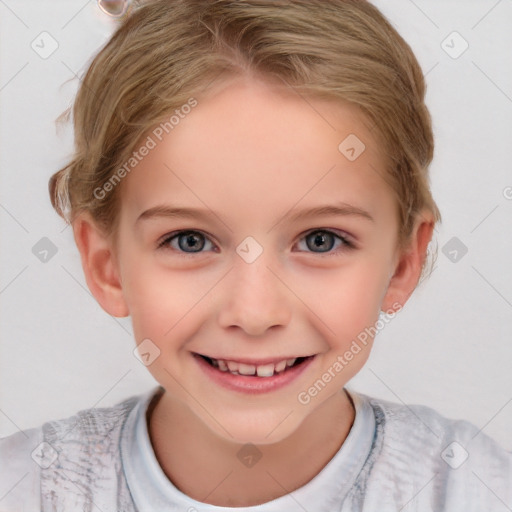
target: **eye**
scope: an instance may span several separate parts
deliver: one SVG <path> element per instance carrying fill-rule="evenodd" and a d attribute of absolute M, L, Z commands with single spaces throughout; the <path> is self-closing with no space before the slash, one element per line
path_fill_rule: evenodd
<path fill-rule="evenodd" d="M 347 236 L 333 232 L 334 231 L 319 229 L 317 229 L 306 234 L 301 241 L 304 240 L 308 249 L 313 252 L 322 253 L 329 253 L 326 255 L 335 255 L 345 250 L 355 249 L 355 245 L 351 242 Z M 340 242 L 336 250 L 332 250 L 337 240 Z M 318 251 L 315 249 L 321 249 Z"/>
<path fill-rule="evenodd" d="M 299 244 L 305 241 L 307 247 L 306 251 L 320 254 L 327 253 L 326 255 L 335 255 L 345 250 L 355 249 L 355 246 L 347 236 L 336 233 L 330 230 L 316 229 L 303 236 L 299 242 Z M 165 235 L 163 239 L 158 244 L 157 249 L 169 250 L 173 250 L 187 254 L 202 253 L 205 246 L 211 245 L 205 249 L 210 251 L 215 246 L 207 236 L 200 231 L 192 230 L 184 230 Z M 336 250 L 332 251 L 337 241 L 339 242 Z"/>
<path fill-rule="evenodd" d="M 202 252 L 202 250 L 205 246 L 205 242 L 210 244 L 213 246 L 212 242 L 201 232 L 193 230 L 189 230 L 187 231 L 180 231 L 166 235 L 162 241 L 158 245 L 158 249 L 172 249 L 190 254 Z"/>

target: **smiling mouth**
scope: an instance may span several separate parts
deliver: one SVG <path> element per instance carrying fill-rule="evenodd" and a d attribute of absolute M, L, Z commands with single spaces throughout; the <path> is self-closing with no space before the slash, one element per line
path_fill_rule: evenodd
<path fill-rule="evenodd" d="M 203 359 L 211 366 L 223 372 L 230 373 L 234 375 L 265 377 L 271 377 L 275 375 L 284 373 L 291 368 L 301 365 L 307 360 L 312 359 L 314 355 L 310 356 L 284 359 L 275 363 L 257 364 L 259 365 L 243 363 L 229 360 L 216 359 L 200 354 L 195 354 Z"/>

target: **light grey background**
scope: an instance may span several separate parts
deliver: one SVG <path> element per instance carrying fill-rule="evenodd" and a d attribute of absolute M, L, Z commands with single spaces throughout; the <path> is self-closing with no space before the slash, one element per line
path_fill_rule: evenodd
<path fill-rule="evenodd" d="M 512 185 L 510 132 L 512 127 L 512 73 L 510 55 L 512 44 L 512 0 L 446 1 L 379 0 L 375 2 L 414 49 L 428 82 L 427 102 L 433 117 L 436 142 L 435 158 L 431 170 L 433 192 L 445 220 L 435 235 L 440 254 L 432 277 L 420 286 L 402 312 L 378 336 L 369 362 L 348 387 L 396 402 L 427 405 L 452 418 L 468 419 L 511 451 L 512 403 L 512 286 L 511 253 Z M 70 126 L 57 133 L 54 120 L 72 102 L 78 81 L 93 53 L 104 43 L 115 26 L 91 0 L 0 0 L 0 230 L 0 352 L 0 436 L 39 425 L 48 420 L 67 417 L 84 408 L 109 406 L 135 394 L 140 394 L 156 384 L 144 366 L 133 356 L 134 342 L 130 319 L 113 319 L 102 310 L 87 289 L 71 231 L 51 208 L 47 191 L 48 177 L 66 162 L 72 151 Z M 58 252 L 46 262 L 41 262 L 31 250 L 42 237 L 50 238 Z M 44 30 L 59 44 L 53 54 L 44 59 L 30 45 L 38 47 L 40 52 L 51 50 L 51 42 Z M 466 255 L 447 244 L 454 236 L 469 249 Z M 469 48 L 455 59 L 466 40 Z"/>

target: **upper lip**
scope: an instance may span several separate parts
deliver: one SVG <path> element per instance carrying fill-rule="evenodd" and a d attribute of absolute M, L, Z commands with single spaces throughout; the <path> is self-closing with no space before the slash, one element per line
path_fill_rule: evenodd
<path fill-rule="evenodd" d="M 304 358 L 316 355 L 317 354 L 303 355 L 297 355 L 287 356 L 273 357 L 258 359 L 254 359 L 234 357 L 216 357 L 204 354 L 196 353 L 198 355 L 218 360 L 231 361 L 244 364 L 254 365 L 256 366 L 268 364 L 275 364 L 281 361 L 296 358 Z"/>

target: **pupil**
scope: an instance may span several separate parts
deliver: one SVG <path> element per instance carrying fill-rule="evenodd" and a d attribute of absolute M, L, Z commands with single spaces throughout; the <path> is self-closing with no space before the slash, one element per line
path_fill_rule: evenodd
<path fill-rule="evenodd" d="M 319 252 L 324 252 L 328 251 L 333 248 L 332 247 L 332 237 L 330 234 L 323 232 L 317 232 L 314 236 L 313 243 L 314 247 L 313 248 L 320 249 L 324 249 Z M 328 241 L 330 237 L 331 241 L 331 244 L 326 247 L 322 248 L 321 245 L 326 243 L 326 238 Z M 308 248 L 312 249 L 312 247 Z"/>
<path fill-rule="evenodd" d="M 199 241 L 198 243 L 198 238 L 199 238 L 197 234 L 191 233 L 192 234 L 183 235 L 180 237 L 179 242 L 180 248 L 185 251 L 188 249 L 192 248 L 193 249 L 198 247 L 198 248 L 195 252 L 202 249 L 202 245 Z M 182 241 L 185 240 L 184 244 Z"/>

